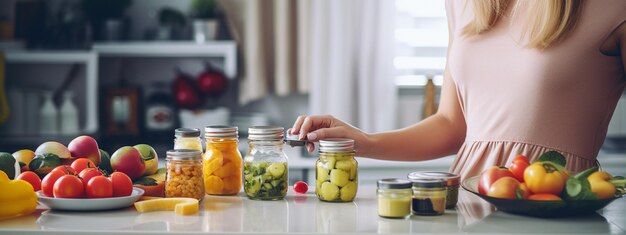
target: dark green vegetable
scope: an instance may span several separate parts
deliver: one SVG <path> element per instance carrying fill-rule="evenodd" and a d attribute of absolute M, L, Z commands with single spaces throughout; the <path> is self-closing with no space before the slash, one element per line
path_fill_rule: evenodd
<path fill-rule="evenodd" d="M 14 157 L 9 153 L 4 152 L 0 152 L 0 170 L 6 173 L 10 179 L 14 179 L 16 175 L 16 171 L 15 166 L 16 161 Z"/>
<path fill-rule="evenodd" d="M 101 162 L 99 166 L 98 167 L 107 174 L 111 174 L 113 171 L 112 166 L 111 168 L 110 158 L 109 154 L 105 151 L 101 149 L 99 149 L 101 157 Z"/>
<path fill-rule="evenodd" d="M 596 195 L 591 190 L 591 186 L 587 178 L 588 176 L 597 171 L 598 171 L 598 167 L 593 167 L 585 170 L 579 173 L 574 176 L 569 177 L 566 183 L 566 188 L 564 198 L 574 200 L 583 200 L 596 199 Z"/>
<path fill-rule="evenodd" d="M 56 154 L 50 153 L 45 153 L 41 155 L 36 155 L 30 163 L 29 165 L 29 169 L 34 172 L 41 178 L 45 177 L 45 175 L 46 175 L 56 167 L 61 165 L 61 160 Z"/>
<path fill-rule="evenodd" d="M 555 151 L 548 151 L 541 155 L 536 161 L 547 162 L 552 162 L 561 166 L 564 167 L 566 166 L 566 160 L 564 156 L 560 153 Z"/>

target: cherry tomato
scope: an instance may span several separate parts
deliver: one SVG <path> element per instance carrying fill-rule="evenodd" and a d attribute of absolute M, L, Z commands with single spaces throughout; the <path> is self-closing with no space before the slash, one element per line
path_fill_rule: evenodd
<path fill-rule="evenodd" d="M 82 182 L 77 176 L 71 175 L 64 175 L 59 178 L 54 184 L 53 190 L 53 194 L 55 198 L 79 198 L 83 197 L 84 193 L 84 187 Z"/>
<path fill-rule="evenodd" d="M 524 182 L 524 171 L 530 164 L 529 159 L 525 156 L 520 154 L 516 156 L 513 160 L 509 169 L 517 180 L 521 182 Z"/>
<path fill-rule="evenodd" d="M 293 188 L 296 193 L 304 194 L 305 193 L 308 191 L 308 186 L 305 182 L 301 181 L 299 181 L 294 184 Z"/>
<path fill-rule="evenodd" d="M 101 176 L 103 175 L 101 171 L 99 169 L 95 168 L 85 168 L 80 172 L 78 176 L 82 180 L 84 187 L 87 187 L 87 183 L 88 183 L 90 179 L 96 176 Z"/>
<path fill-rule="evenodd" d="M 79 173 L 72 167 L 68 165 L 61 165 L 56 167 L 50 172 L 55 171 L 59 171 L 63 173 L 64 174 L 68 174 L 75 175 Z"/>
<path fill-rule="evenodd" d="M 54 170 L 48 174 L 43 178 L 42 182 L 42 186 L 41 186 L 43 194 L 49 197 L 54 197 L 53 192 L 53 188 L 56 181 L 61 177 L 67 175 L 61 170 L 54 171 Z"/>
<path fill-rule="evenodd" d="M 512 177 L 506 176 L 501 178 L 500 178 L 493 183 L 490 187 L 487 193 L 487 196 L 501 198 L 516 199 L 518 191 L 517 191 L 520 187 L 520 182 Z"/>
<path fill-rule="evenodd" d="M 548 201 L 559 201 L 563 200 L 558 196 L 553 194 L 533 194 L 528 197 L 529 200 L 533 200 Z"/>
<path fill-rule="evenodd" d="M 41 185 L 42 181 L 41 180 L 37 174 L 31 171 L 27 171 L 23 172 L 15 178 L 17 179 L 26 181 L 32 185 L 35 192 L 41 190 Z"/>
<path fill-rule="evenodd" d="M 110 179 L 112 183 L 113 191 L 113 197 L 119 197 L 128 196 L 132 194 L 133 186 L 132 187 L 132 182 L 129 176 L 122 172 L 115 172 L 110 175 Z"/>
<path fill-rule="evenodd" d="M 96 166 L 92 161 L 86 158 L 78 158 L 80 159 L 76 159 L 71 165 L 76 171 L 77 172 L 81 172 L 83 169 L 88 168 L 95 168 Z"/>
<path fill-rule="evenodd" d="M 85 189 L 86 194 L 87 198 L 107 198 L 112 197 L 113 193 L 113 189 L 112 182 L 107 178 L 104 176 L 100 175 L 94 177 L 89 180 Z"/>
<path fill-rule="evenodd" d="M 483 172 L 480 176 L 478 188 L 480 194 L 486 195 L 489 190 L 491 185 L 496 181 L 501 178 L 507 176 L 515 178 L 514 177 L 513 173 L 507 169 L 508 168 L 503 167 L 493 166 Z"/>

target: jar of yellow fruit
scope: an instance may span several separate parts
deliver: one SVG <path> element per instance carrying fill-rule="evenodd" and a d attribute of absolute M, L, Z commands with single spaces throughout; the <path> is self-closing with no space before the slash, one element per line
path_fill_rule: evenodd
<path fill-rule="evenodd" d="M 200 129 L 196 128 L 177 128 L 175 131 L 174 149 L 185 149 L 198 150 L 202 152 L 202 145 L 200 135 Z"/>
<path fill-rule="evenodd" d="M 324 139 L 319 142 L 320 147 L 318 160 L 316 162 L 316 195 L 321 201 L 338 202 L 351 202 L 355 198 L 358 186 L 358 164 L 354 157 L 355 156 L 354 145 L 354 140 L 350 139 L 336 138 L 331 139 Z"/>
<path fill-rule="evenodd" d="M 206 148 L 203 159 L 204 167 L 204 181 L 206 194 L 213 195 L 234 195 L 240 192 L 242 185 L 242 157 L 238 149 L 238 128 L 234 126 L 207 126 L 205 129 L 205 134 Z"/>

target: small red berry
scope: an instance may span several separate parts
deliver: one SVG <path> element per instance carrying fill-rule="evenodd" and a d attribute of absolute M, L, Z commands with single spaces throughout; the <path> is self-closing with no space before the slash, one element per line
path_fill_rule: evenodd
<path fill-rule="evenodd" d="M 304 194 L 305 193 L 308 191 L 308 186 L 305 182 L 301 181 L 299 181 L 294 184 L 293 188 L 296 193 Z"/>

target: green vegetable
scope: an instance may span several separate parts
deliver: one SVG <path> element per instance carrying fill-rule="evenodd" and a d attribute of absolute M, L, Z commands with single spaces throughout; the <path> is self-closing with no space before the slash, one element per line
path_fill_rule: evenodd
<path fill-rule="evenodd" d="M 41 178 L 45 177 L 45 175 L 46 175 L 56 167 L 61 165 L 61 161 L 59 157 L 55 154 L 51 153 L 45 153 L 41 155 L 36 155 L 31 162 L 30 161 L 29 168 L 30 170 L 35 172 Z"/>
<path fill-rule="evenodd" d="M 560 153 L 555 151 L 548 151 L 541 155 L 536 161 L 547 162 L 552 162 L 563 167 L 567 166 L 566 165 L 566 160 L 564 156 Z"/>
<path fill-rule="evenodd" d="M 248 197 L 252 199 L 265 200 L 278 200 L 283 199 L 286 195 L 288 186 L 287 185 L 288 180 L 287 167 L 287 163 L 280 163 L 258 162 L 253 163 L 249 162 L 244 162 L 244 189 Z"/>
<path fill-rule="evenodd" d="M 155 179 L 147 177 L 143 177 L 134 181 L 133 184 L 137 184 L 145 186 L 154 186 L 158 185 L 157 181 Z"/>
<path fill-rule="evenodd" d="M 10 179 L 14 179 L 20 172 L 19 171 L 20 168 L 19 164 L 13 156 L 9 153 L 4 152 L 0 152 L 0 170 L 6 173 L 7 175 Z M 16 167 L 17 164 L 17 169 Z"/>
<path fill-rule="evenodd" d="M 105 151 L 101 149 L 99 149 L 101 157 L 101 162 L 99 166 L 98 167 L 107 174 L 111 174 L 113 171 L 112 166 L 111 168 L 110 158 L 109 154 Z"/>
<path fill-rule="evenodd" d="M 579 173 L 574 176 L 569 177 L 566 183 L 566 188 L 564 198 L 574 200 L 583 200 L 596 199 L 596 195 L 591 190 L 591 186 L 587 178 L 588 176 L 597 171 L 598 171 L 598 167 L 593 167 L 585 170 Z"/>

